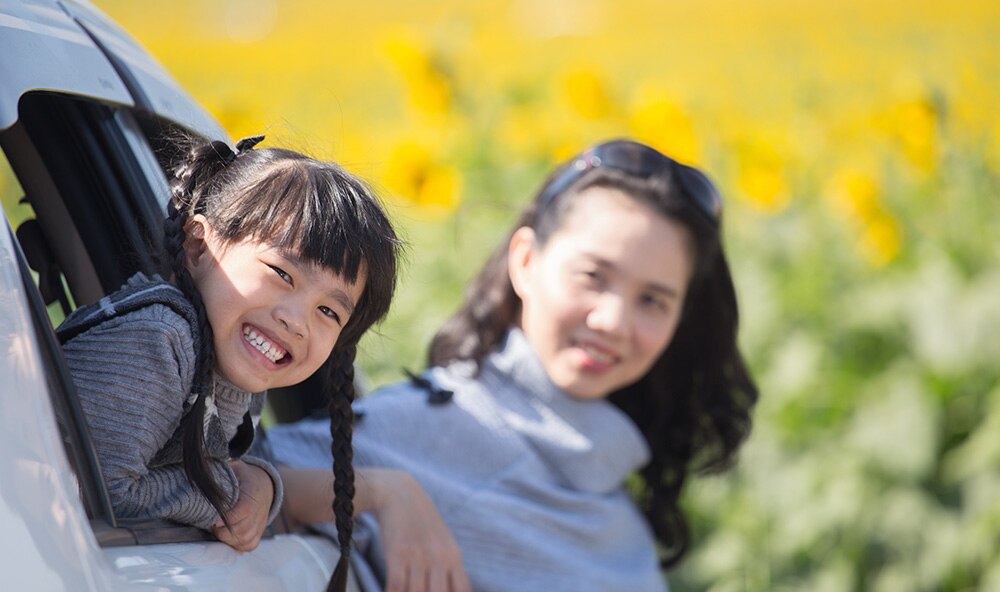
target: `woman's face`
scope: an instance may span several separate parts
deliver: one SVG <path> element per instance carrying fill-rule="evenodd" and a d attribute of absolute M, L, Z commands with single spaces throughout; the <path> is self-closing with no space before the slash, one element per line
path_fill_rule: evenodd
<path fill-rule="evenodd" d="M 521 227 L 513 236 L 509 250 L 509 271 L 513 285 L 522 302 L 521 329 L 539 356 L 550 379 L 569 394 L 580 399 L 599 399 L 645 375 L 672 339 L 679 321 L 694 263 L 689 230 L 618 190 L 594 186 L 570 198 L 573 202 L 562 223 L 543 247 L 538 244 L 533 230 Z"/>

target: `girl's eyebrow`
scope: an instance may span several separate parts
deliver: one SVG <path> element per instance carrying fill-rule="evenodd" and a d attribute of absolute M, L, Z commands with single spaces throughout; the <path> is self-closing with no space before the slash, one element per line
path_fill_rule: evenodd
<path fill-rule="evenodd" d="M 338 288 L 332 288 L 325 292 L 330 298 L 341 304 L 346 311 L 348 316 L 353 315 L 356 305 L 344 291 Z M 277 250 L 279 256 L 301 270 L 308 270 L 315 267 L 312 263 L 304 260 L 298 254 L 285 250 Z"/>
<path fill-rule="evenodd" d="M 355 309 L 355 304 L 346 293 L 339 289 L 335 288 L 328 291 L 327 294 L 343 306 L 349 316 L 353 314 Z"/>

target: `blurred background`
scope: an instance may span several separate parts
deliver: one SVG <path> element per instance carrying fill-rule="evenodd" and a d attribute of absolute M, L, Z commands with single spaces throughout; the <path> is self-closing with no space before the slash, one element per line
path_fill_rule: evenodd
<path fill-rule="evenodd" d="M 754 431 L 734 472 L 692 481 L 685 502 L 693 518 L 694 552 L 668 576 L 674 591 L 839 591 L 1000 590 L 1000 180 L 1000 4 L 994 0 L 812 0 L 530 0 L 434 1 L 204 0 L 155 3 L 101 0 L 95 3 L 137 37 L 235 137 L 266 132 L 270 145 L 285 145 L 341 162 L 381 191 L 411 248 L 392 317 L 363 344 L 362 364 L 372 386 L 399 379 L 401 368 L 420 369 L 429 338 L 461 298 L 462 289 L 553 165 L 601 138 L 631 135 L 712 173 L 727 199 L 724 232 L 742 306 L 742 344 L 762 391 Z"/>

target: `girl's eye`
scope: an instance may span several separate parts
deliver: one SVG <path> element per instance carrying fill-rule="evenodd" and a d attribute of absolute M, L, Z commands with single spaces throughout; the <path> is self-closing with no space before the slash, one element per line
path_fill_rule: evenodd
<path fill-rule="evenodd" d="M 341 325 L 341 320 L 339 315 L 333 310 L 328 307 L 324 306 L 320 306 L 319 309 L 321 313 L 335 321 L 339 325 Z"/>
<path fill-rule="evenodd" d="M 282 269 L 276 266 L 272 265 L 268 265 L 280 278 L 289 284 L 293 284 L 292 277 L 286 272 Z"/>

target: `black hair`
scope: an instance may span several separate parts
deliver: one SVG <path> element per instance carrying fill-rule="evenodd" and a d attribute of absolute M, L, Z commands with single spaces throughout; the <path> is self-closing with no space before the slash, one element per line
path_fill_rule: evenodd
<path fill-rule="evenodd" d="M 501 345 L 509 329 L 519 324 L 521 303 L 513 288 L 508 271 L 508 244 L 519 227 L 533 228 L 539 249 L 558 230 L 574 206 L 574 196 L 594 186 L 617 189 L 688 229 L 695 263 L 682 314 L 672 341 L 643 378 L 610 394 L 608 399 L 630 416 L 643 434 L 652 452 L 651 461 L 640 470 L 641 486 L 637 500 L 661 546 L 661 558 L 665 567 L 677 563 L 688 549 L 691 534 L 678 500 L 690 472 L 716 470 L 728 467 L 751 428 L 751 411 L 759 393 L 737 347 L 738 310 L 735 289 L 721 243 L 721 220 L 713 220 L 694 204 L 674 175 L 676 168 L 666 167 L 642 177 L 604 165 L 583 172 L 559 194 L 546 195 L 553 182 L 563 183 L 577 157 L 553 171 L 512 229 L 468 287 L 463 304 L 432 339 L 428 355 L 429 364 L 441 367 L 455 361 L 472 361 L 479 367 L 486 355 Z"/>
<path fill-rule="evenodd" d="M 174 172 L 164 243 L 175 282 L 196 307 L 199 322 L 197 362 L 192 392 L 198 396 L 182 421 L 184 467 L 189 479 L 205 496 L 228 525 L 226 502 L 209 469 L 204 440 L 204 418 L 207 398 L 211 393 L 215 360 L 212 332 L 200 294 L 184 262 L 185 223 L 192 215 L 203 214 L 224 246 L 248 239 L 263 242 L 330 270 L 352 283 L 364 276 L 364 290 L 327 361 L 318 372 L 324 379 L 330 408 L 334 480 L 334 509 L 341 555 L 328 590 L 345 590 L 353 520 L 354 476 L 351 449 L 353 418 L 351 404 L 355 398 L 353 365 L 358 341 L 368 328 L 387 314 L 395 289 L 401 244 L 374 192 L 335 163 L 319 161 L 294 151 L 277 148 L 252 149 L 261 137 L 242 139 L 235 153 L 225 142 L 190 142 L 186 157 Z"/>

